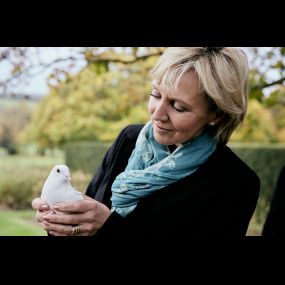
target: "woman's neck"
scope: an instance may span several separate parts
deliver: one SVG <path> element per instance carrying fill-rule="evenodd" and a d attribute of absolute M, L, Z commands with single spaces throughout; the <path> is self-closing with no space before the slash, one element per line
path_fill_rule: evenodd
<path fill-rule="evenodd" d="M 168 148 L 171 153 L 175 152 L 173 151 L 178 147 L 176 145 L 168 145 Z"/>

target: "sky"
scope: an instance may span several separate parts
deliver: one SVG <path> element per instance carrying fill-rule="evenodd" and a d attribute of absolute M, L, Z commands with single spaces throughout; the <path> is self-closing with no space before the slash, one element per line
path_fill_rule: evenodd
<path fill-rule="evenodd" d="M 20 83 L 15 87 L 13 87 L 12 91 L 17 94 L 17 93 L 41 96 L 47 95 L 49 90 L 48 88 L 47 81 L 48 76 L 53 69 L 52 67 L 45 70 L 44 72 L 38 73 L 39 69 L 34 69 L 33 72 L 38 74 L 38 75 L 25 79 L 24 82 Z M 69 56 L 73 54 L 82 48 L 76 47 L 40 47 L 40 60 L 44 63 L 48 63 L 55 59 L 60 58 L 64 58 Z M 0 80 L 3 80 L 10 71 L 10 67 L 9 63 L 4 63 L 6 64 L 1 63 L 0 70 Z M 77 72 L 85 66 L 85 61 L 82 59 L 73 70 L 73 72 Z M 31 63 L 36 62 L 36 58 L 33 54 L 33 48 L 31 48 L 30 56 L 29 59 Z M 66 66 L 66 62 L 62 64 L 57 64 L 58 67 L 62 66 Z"/>

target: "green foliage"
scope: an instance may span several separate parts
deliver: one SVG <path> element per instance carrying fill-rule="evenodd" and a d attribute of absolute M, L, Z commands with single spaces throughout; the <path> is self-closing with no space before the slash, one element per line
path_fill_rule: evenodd
<path fill-rule="evenodd" d="M 260 102 L 263 102 L 264 94 L 262 89 L 257 87 L 262 85 L 265 84 L 265 80 L 264 75 L 261 74 L 258 70 L 254 69 L 251 69 L 249 75 L 249 97 L 250 99 L 254 99 Z"/>
<path fill-rule="evenodd" d="M 235 130 L 230 140 L 232 142 L 260 142 L 264 143 L 271 142 L 279 142 L 278 135 L 278 130 L 273 116 L 271 110 L 263 106 L 261 103 L 254 99 L 250 99 L 248 107 L 248 112 L 244 122 L 242 126 Z M 282 140 L 279 141 L 282 142 Z"/>
<path fill-rule="evenodd" d="M 30 208 L 32 199 L 40 195 L 43 184 L 52 167 L 57 164 L 62 164 L 62 157 L 57 158 L 37 157 L 27 157 L 19 155 L 13 156 L 1 157 L 0 172 L 0 203 L 2 203 L 13 209 L 21 209 Z"/>
<path fill-rule="evenodd" d="M 280 106 L 285 106 L 285 88 L 284 86 L 280 86 L 277 88 L 272 92 L 269 95 L 265 100 L 265 105 L 269 107 Z"/>
<path fill-rule="evenodd" d="M 4 204 L 10 208 L 15 209 L 22 209 L 31 208 L 31 202 L 35 197 L 39 197 L 44 183 L 52 168 L 57 164 L 63 164 L 65 162 L 63 157 L 44 157 L 36 156 L 30 157 L 17 155 L 12 157 L 10 156 L 1 158 L 0 173 L 0 204 Z M 92 175 L 79 171 L 71 171 L 72 183 L 75 189 L 84 193 L 92 177 Z"/>
<path fill-rule="evenodd" d="M 94 175 L 105 154 L 110 146 L 110 144 L 103 143 L 97 142 L 75 142 L 73 143 L 68 143 L 65 147 L 65 157 L 66 163 L 70 168 L 72 170 L 81 170 L 86 173 Z"/>
<path fill-rule="evenodd" d="M 17 151 L 17 147 L 21 140 L 21 132 L 29 122 L 31 116 L 32 110 L 31 106 L 23 102 L 14 102 L 14 104 L 6 104 L 0 105 L 0 146 L 6 148 L 10 154 L 15 154 Z"/>
<path fill-rule="evenodd" d="M 137 64 L 133 64 L 131 68 L 127 67 L 123 64 L 117 64 L 114 66 L 110 66 L 111 71 L 107 72 L 101 69 L 98 75 L 98 71 L 94 72 L 94 64 L 90 65 L 75 76 L 67 81 L 61 83 L 46 96 L 39 105 L 28 128 L 25 131 L 25 142 L 35 141 L 42 146 L 62 146 L 68 142 L 87 140 L 91 140 L 112 141 L 125 123 L 134 123 L 133 119 L 142 123 L 146 121 L 147 117 L 147 107 L 148 94 L 150 90 L 150 79 L 143 76 L 141 70 L 148 67 L 148 61 L 145 61 L 142 67 Z M 133 113 L 137 111 L 137 115 Z"/>
<path fill-rule="evenodd" d="M 263 224 L 268 211 L 274 188 L 276 184 L 278 176 L 283 165 L 285 165 L 285 144 L 231 144 L 232 150 L 252 168 L 257 174 L 261 180 L 261 190 L 259 199 L 255 214 L 256 219 L 258 224 Z"/>
<path fill-rule="evenodd" d="M 0 185 L 0 202 L 4 204 L 13 209 L 22 209 L 29 208 L 31 204 L 33 197 L 37 196 L 36 194 L 39 189 L 36 181 L 43 181 L 44 177 L 39 176 L 42 173 L 34 173 L 32 174 L 25 171 L 19 171 L 15 177 L 8 176 L 2 177 Z"/>

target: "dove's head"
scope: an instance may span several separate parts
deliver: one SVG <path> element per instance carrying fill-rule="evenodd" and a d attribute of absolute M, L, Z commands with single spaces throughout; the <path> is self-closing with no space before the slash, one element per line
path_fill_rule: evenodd
<path fill-rule="evenodd" d="M 65 165 L 56 165 L 52 170 L 50 174 L 51 176 L 55 177 L 60 180 L 69 181 L 71 181 L 71 178 L 69 168 Z"/>

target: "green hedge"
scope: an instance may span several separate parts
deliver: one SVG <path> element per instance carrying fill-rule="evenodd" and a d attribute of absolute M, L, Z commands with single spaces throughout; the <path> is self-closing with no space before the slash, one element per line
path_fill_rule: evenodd
<path fill-rule="evenodd" d="M 65 145 L 65 159 L 66 163 L 70 168 L 72 170 L 81 170 L 86 173 L 95 174 L 104 156 L 111 144 L 96 142 L 76 142 L 70 143 Z"/>
<path fill-rule="evenodd" d="M 268 212 L 274 189 L 281 169 L 285 164 L 285 144 L 230 144 L 231 149 L 253 169 L 261 179 L 261 189 L 259 198 L 258 203 L 255 214 L 257 222 L 263 224 L 266 216 Z"/>
<path fill-rule="evenodd" d="M 231 143 L 230 145 L 231 149 L 253 169 L 261 179 L 261 190 L 255 215 L 257 223 L 263 224 L 268 211 L 274 188 L 280 171 L 282 166 L 285 165 L 285 145 L 275 144 L 235 144 Z M 81 170 L 88 173 L 94 174 L 102 160 L 110 144 L 105 144 L 98 142 L 78 142 L 68 144 L 65 149 L 66 151 L 66 162 L 69 167 L 74 170 Z"/>

